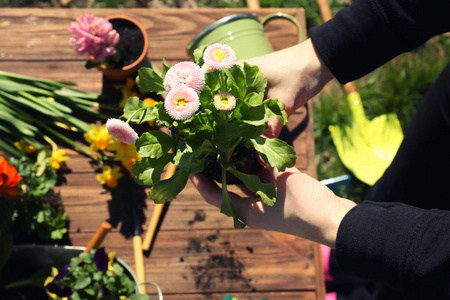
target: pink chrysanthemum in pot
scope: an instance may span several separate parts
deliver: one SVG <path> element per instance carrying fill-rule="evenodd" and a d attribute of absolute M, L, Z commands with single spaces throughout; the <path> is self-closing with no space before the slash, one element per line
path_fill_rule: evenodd
<path fill-rule="evenodd" d="M 79 47 L 75 50 L 80 54 L 84 54 L 86 53 L 93 57 L 96 62 L 100 62 L 105 60 L 107 56 L 113 55 L 116 53 L 115 46 L 119 40 L 119 35 L 116 30 L 114 30 L 111 23 L 106 19 L 99 17 L 95 17 L 90 14 L 85 14 L 87 15 L 77 17 L 77 23 L 71 23 L 69 30 L 78 37 L 71 37 L 68 44 Z"/>

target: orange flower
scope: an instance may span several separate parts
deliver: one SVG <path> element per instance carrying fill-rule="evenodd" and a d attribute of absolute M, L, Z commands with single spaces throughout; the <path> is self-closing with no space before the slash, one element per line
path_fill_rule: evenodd
<path fill-rule="evenodd" d="M 4 158 L 0 156 L 0 196 L 4 196 L 6 198 L 12 198 L 17 197 L 20 193 L 20 189 L 16 186 L 22 178 L 17 172 L 13 165 L 8 163 Z"/>

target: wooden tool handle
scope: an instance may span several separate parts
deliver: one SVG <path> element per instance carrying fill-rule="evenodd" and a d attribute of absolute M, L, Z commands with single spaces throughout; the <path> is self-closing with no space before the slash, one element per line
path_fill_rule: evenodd
<path fill-rule="evenodd" d="M 323 22 L 327 22 L 329 20 L 333 17 L 328 0 L 316 0 L 319 7 L 319 9 Z"/>
<path fill-rule="evenodd" d="M 153 240 L 156 230 L 156 228 L 159 222 L 164 206 L 164 204 L 156 204 L 151 218 L 150 223 L 143 241 L 142 248 L 144 251 L 148 251 Z M 164 179 L 168 179 L 173 176 L 176 170 L 176 165 L 170 162 L 164 176 Z"/>
<path fill-rule="evenodd" d="M 323 22 L 326 22 L 333 18 L 333 16 L 328 0 L 316 0 L 316 1 L 318 5 L 319 9 Z M 347 94 L 349 94 L 357 92 L 357 90 L 356 86 L 354 82 L 347 82 L 343 87 Z"/>
<path fill-rule="evenodd" d="M 260 5 L 259 0 L 246 0 L 247 7 L 250 9 L 260 9 Z"/>
<path fill-rule="evenodd" d="M 112 227 L 110 223 L 105 221 L 100 226 L 95 234 L 86 247 L 87 248 L 83 251 L 87 253 L 91 251 L 91 249 L 97 249 L 101 244 L 108 233 L 111 229 Z"/>
<path fill-rule="evenodd" d="M 137 279 L 140 284 L 141 295 L 142 294 L 146 294 L 146 286 L 144 282 L 146 281 L 144 261 L 143 253 L 142 248 L 142 240 L 140 236 L 134 236 L 133 239 L 133 245 L 134 253 L 135 265 L 136 275 Z"/>

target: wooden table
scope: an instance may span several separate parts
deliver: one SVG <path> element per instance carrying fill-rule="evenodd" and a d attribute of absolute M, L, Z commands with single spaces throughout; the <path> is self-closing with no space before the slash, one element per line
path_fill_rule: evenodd
<path fill-rule="evenodd" d="M 222 299 L 225 294 L 232 294 L 241 299 L 259 299 L 266 296 L 269 300 L 283 299 L 324 299 L 324 285 L 319 245 L 300 238 L 254 229 L 234 230 L 230 219 L 202 200 L 194 187 L 189 183 L 185 190 L 171 203 L 151 251 L 145 255 L 146 279 L 156 282 L 161 288 L 165 299 Z M 189 60 L 185 47 L 194 35 L 211 23 L 223 17 L 248 10 L 220 9 L 106 9 L 102 10 L 66 9 L 4 9 L 0 10 L 0 70 L 49 79 L 75 82 L 81 90 L 102 93 L 102 75 L 95 69 L 88 70 L 84 68 L 85 57 L 80 57 L 68 43 L 69 36 L 68 26 L 78 16 L 89 12 L 101 16 L 116 14 L 127 14 L 137 19 L 147 28 L 150 44 L 148 58 L 160 68 L 164 56 L 170 65 L 183 60 Z M 128 211 L 120 208 L 126 207 L 126 199 L 117 202 L 117 197 L 127 198 L 127 194 L 119 195 L 105 191 L 95 179 L 96 174 L 88 159 L 72 151 L 67 164 L 72 173 L 66 175 L 67 183 L 57 188 L 70 220 L 70 240 L 73 245 L 86 246 L 102 221 L 108 220 L 113 223 L 113 228 L 103 243 L 107 251 L 113 251 L 134 269 L 131 222 Z M 292 142 L 298 154 L 297 167 L 312 176 L 316 176 L 311 114 L 302 109 L 293 115 L 288 125 Z M 298 41 L 295 27 L 288 22 L 276 20 L 266 27 L 267 34 L 276 50 L 293 45 Z M 291 14 L 305 27 L 304 9 L 262 9 L 254 12 L 261 16 L 280 11 Z M 141 215 L 142 230 L 146 230 L 155 204 L 144 197 L 144 203 Z M 299 134 L 295 131 L 304 118 L 309 118 L 306 129 Z M 147 290 L 151 295 L 156 293 L 149 285 Z"/>

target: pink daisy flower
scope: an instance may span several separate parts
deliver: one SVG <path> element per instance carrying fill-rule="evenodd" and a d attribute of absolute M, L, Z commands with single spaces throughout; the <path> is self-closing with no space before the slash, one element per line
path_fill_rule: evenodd
<path fill-rule="evenodd" d="M 216 70 L 221 70 L 230 68 L 235 65 L 236 59 L 236 55 L 234 50 L 229 46 L 224 44 L 220 44 L 216 43 L 209 46 L 206 49 L 203 56 L 204 62 L 209 66 Z"/>
<path fill-rule="evenodd" d="M 205 77 L 203 72 L 199 66 L 193 62 L 188 61 L 184 61 L 176 64 L 169 69 L 166 74 L 164 80 L 164 87 L 166 92 L 170 92 L 174 88 L 180 86 L 185 86 L 193 89 L 198 95 L 205 86 Z"/>
<path fill-rule="evenodd" d="M 191 88 L 182 85 L 172 89 L 167 95 L 164 101 L 164 105 L 167 112 L 173 119 L 178 120 L 186 120 L 190 118 L 200 107 L 200 103 L 199 98 L 196 92 Z"/>
<path fill-rule="evenodd" d="M 223 92 L 216 94 L 214 97 L 214 104 L 217 110 L 231 110 L 235 108 L 236 104 L 236 98 L 231 94 L 227 92 Z"/>
<path fill-rule="evenodd" d="M 120 141 L 126 144 L 134 144 L 138 137 L 139 137 L 132 127 L 127 123 L 121 120 L 117 119 L 108 119 L 106 123 L 106 127 L 109 133 L 114 137 Z"/>

